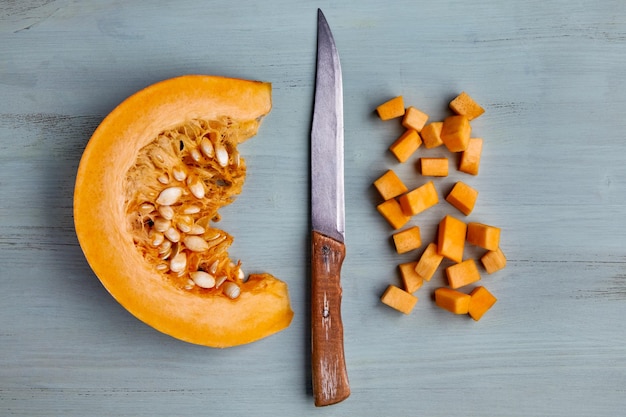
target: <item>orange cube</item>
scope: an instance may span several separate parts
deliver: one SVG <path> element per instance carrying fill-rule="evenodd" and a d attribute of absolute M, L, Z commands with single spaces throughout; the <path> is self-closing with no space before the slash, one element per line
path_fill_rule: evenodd
<path fill-rule="evenodd" d="M 467 226 L 467 241 L 470 243 L 488 250 L 497 250 L 499 246 L 500 234 L 500 228 L 476 222 L 470 222 Z"/>
<path fill-rule="evenodd" d="M 435 289 L 435 302 L 437 306 L 455 314 L 467 314 L 469 310 L 469 306 L 471 299 L 470 295 L 445 287 Z"/>
<path fill-rule="evenodd" d="M 454 186 L 446 198 L 448 202 L 460 211 L 467 216 L 470 214 L 474 207 L 478 196 L 478 191 L 463 182 L 458 181 Z"/>
<path fill-rule="evenodd" d="M 481 261 L 487 273 L 490 274 L 505 268 L 507 261 L 505 256 L 500 248 L 495 250 L 489 251 L 481 257 Z"/>
<path fill-rule="evenodd" d="M 374 180 L 374 185 L 384 200 L 388 200 L 392 198 L 396 197 L 408 191 L 408 189 L 398 176 L 397 176 L 393 170 L 388 170 L 388 171 L 375 181 Z"/>
<path fill-rule="evenodd" d="M 429 282 L 432 277 L 443 260 L 443 256 L 437 253 L 437 245 L 434 243 L 430 243 L 426 248 L 416 265 L 415 270 L 416 274 L 424 279 Z"/>
<path fill-rule="evenodd" d="M 441 139 L 441 133 L 443 125 L 443 122 L 433 122 L 421 128 L 420 135 L 426 148 L 429 149 L 437 147 L 443 144 L 443 142 Z"/>
<path fill-rule="evenodd" d="M 449 103 L 449 107 L 457 114 L 466 116 L 469 120 L 473 120 L 483 114 L 485 110 L 477 103 L 467 94 L 467 93 L 463 92 Z"/>
<path fill-rule="evenodd" d="M 417 262 L 407 262 L 399 265 L 400 274 L 403 282 L 404 288 L 407 292 L 412 293 L 416 292 L 423 284 L 423 278 L 416 273 L 415 268 Z"/>
<path fill-rule="evenodd" d="M 418 300 L 418 298 L 411 294 L 393 285 L 389 285 L 388 287 L 381 297 L 381 301 L 385 304 L 405 314 L 409 314 L 411 312 Z"/>
<path fill-rule="evenodd" d="M 389 147 L 389 150 L 395 155 L 398 160 L 402 163 L 409 159 L 410 156 L 418 149 L 422 142 L 420 137 L 416 130 L 408 129 Z"/>
<path fill-rule="evenodd" d="M 439 223 L 438 236 L 438 244 L 437 246 L 439 254 L 458 263 L 462 261 L 467 229 L 467 225 L 463 222 L 447 214 Z"/>
<path fill-rule="evenodd" d="M 437 204 L 439 200 L 438 199 L 437 191 L 432 181 L 429 182 L 399 197 L 398 200 L 405 215 L 410 216 L 418 214 L 427 209 Z"/>
<path fill-rule="evenodd" d="M 405 225 L 410 219 L 410 216 L 404 215 L 402 208 L 399 203 L 396 199 L 389 199 L 382 203 L 377 206 L 377 209 L 381 215 L 385 218 L 394 229 L 399 229 Z"/>
<path fill-rule="evenodd" d="M 470 138 L 467 149 L 462 153 L 459 165 L 459 171 L 467 173 L 473 175 L 477 175 L 479 171 L 480 160 L 482 151 L 483 143 L 483 138 Z"/>
<path fill-rule="evenodd" d="M 471 126 L 467 117 L 460 115 L 454 115 L 446 118 L 443 123 L 441 134 L 442 141 L 449 151 L 454 152 L 461 152 L 466 150 L 469 142 L 471 131 Z"/>
<path fill-rule="evenodd" d="M 421 170 L 421 174 L 425 176 L 429 176 L 444 177 L 448 175 L 448 168 L 449 164 L 447 158 L 420 158 Z"/>
<path fill-rule="evenodd" d="M 480 320 L 483 315 L 497 302 L 497 298 L 492 294 L 484 287 L 481 286 L 474 289 L 470 294 L 471 299 L 470 299 L 468 311 L 469 315 L 476 321 Z"/>
<path fill-rule="evenodd" d="M 415 130 L 419 133 L 427 122 L 429 116 L 425 113 L 418 109 L 411 106 L 407 108 L 403 118 L 402 125 L 406 128 Z"/>
<path fill-rule="evenodd" d="M 376 110 L 380 118 L 380 119 L 384 121 L 403 116 L 405 113 L 405 109 L 403 100 L 403 96 L 398 96 L 378 106 Z"/>
<path fill-rule="evenodd" d="M 416 249 L 421 246 L 421 241 L 420 230 L 418 226 L 414 226 L 405 230 L 398 232 L 393 235 L 393 240 L 398 254 L 402 254 L 410 251 Z"/>
<path fill-rule="evenodd" d="M 457 289 L 480 280 L 481 278 L 476 264 L 474 259 L 468 259 L 466 260 L 446 268 L 446 273 L 449 285 L 452 289 Z"/>

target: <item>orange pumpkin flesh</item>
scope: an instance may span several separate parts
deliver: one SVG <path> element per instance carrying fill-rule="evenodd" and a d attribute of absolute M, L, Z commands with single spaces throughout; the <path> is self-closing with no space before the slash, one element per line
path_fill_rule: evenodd
<path fill-rule="evenodd" d="M 132 95 L 111 112 L 95 131 L 82 156 L 77 175 L 74 198 L 74 221 L 79 242 L 89 264 L 102 283 L 115 299 L 140 320 L 165 333 L 188 342 L 215 347 L 228 347 L 252 342 L 282 330 L 290 324 L 293 315 L 286 284 L 268 274 L 255 274 L 245 278 L 241 264 L 230 260 L 227 250 L 233 238 L 213 225 L 219 218 L 218 208 L 231 202 L 241 190 L 245 176 L 245 161 L 238 154 L 236 146 L 255 134 L 262 119 L 271 109 L 271 84 L 212 76 L 189 75 L 162 81 Z M 217 281 L 211 286 L 191 278 L 196 271 Z M 177 188 L 174 198 L 158 198 L 167 188 Z"/>

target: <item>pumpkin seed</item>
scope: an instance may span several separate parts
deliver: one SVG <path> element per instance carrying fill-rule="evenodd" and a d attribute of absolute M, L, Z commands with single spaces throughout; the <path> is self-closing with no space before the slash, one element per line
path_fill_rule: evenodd
<path fill-rule="evenodd" d="M 183 189 L 180 187 L 170 187 L 163 190 L 156 199 L 156 203 L 160 205 L 173 205 L 179 200 L 183 193 Z"/>
<path fill-rule="evenodd" d="M 167 173 L 163 173 L 157 177 L 157 180 L 162 184 L 166 185 L 170 183 L 169 174 Z"/>
<path fill-rule="evenodd" d="M 183 240 L 185 247 L 190 250 L 196 252 L 203 252 L 209 249 L 208 243 L 202 238 L 198 236 L 186 236 Z"/>
<path fill-rule="evenodd" d="M 174 168 L 172 172 L 173 177 L 178 181 L 183 181 L 186 179 L 187 175 L 185 171 L 183 169 L 179 168 Z"/>
<path fill-rule="evenodd" d="M 172 242 L 177 242 L 179 241 L 181 237 L 179 232 L 173 227 L 169 227 L 164 233 L 165 237 L 168 239 Z"/>
<path fill-rule="evenodd" d="M 201 199 L 204 198 L 205 194 L 205 190 L 204 186 L 201 181 L 197 180 L 189 183 L 188 186 L 190 191 L 197 199 Z"/>
<path fill-rule="evenodd" d="M 185 206 L 182 210 L 184 214 L 196 214 L 200 212 L 201 211 L 201 207 L 194 205 L 187 205 L 189 206 Z"/>
<path fill-rule="evenodd" d="M 214 275 L 217 271 L 219 264 L 219 260 L 217 260 L 213 262 L 209 268 L 209 272 Z"/>
<path fill-rule="evenodd" d="M 227 236 L 226 235 L 222 235 L 218 237 L 207 241 L 208 242 L 210 247 L 214 247 L 225 241 L 227 238 Z"/>
<path fill-rule="evenodd" d="M 184 233 L 188 233 L 191 231 L 193 223 L 193 219 L 192 217 L 187 215 L 183 215 L 178 218 L 176 222 L 176 225 L 180 231 Z"/>
<path fill-rule="evenodd" d="M 167 205 L 162 205 L 164 206 L 159 206 L 158 211 L 161 216 L 167 220 L 172 220 L 174 216 L 174 210 L 171 206 Z"/>
<path fill-rule="evenodd" d="M 153 226 L 156 231 L 159 232 L 163 233 L 169 229 L 171 225 L 171 221 L 163 218 L 162 217 L 158 217 L 154 219 L 154 224 Z"/>
<path fill-rule="evenodd" d="M 192 159 L 196 162 L 199 162 L 202 158 L 202 156 L 199 150 L 195 148 L 190 151 L 190 155 Z"/>
<path fill-rule="evenodd" d="M 191 279 L 195 285 L 202 288 L 209 289 L 214 287 L 216 283 L 215 277 L 207 272 L 201 271 L 190 272 Z"/>
<path fill-rule="evenodd" d="M 216 288 L 218 288 L 226 281 L 228 277 L 224 275 L 217 278 L 216 283 Z"/>
<path fill-rule="evenodd" d="M 140 213 L 143 215 L 147 215 L 153 212 L 155 208 L 154 205 L 153 205 L 149 203 L 145 203 L 140 206 Z"/>
<path fill-rule="evenodd" d="M 158 247 L 159 253 L 160 254 L 164 253 L 170 250 L 171 250 L 172 244 L 172 242 L 168 240 L 164 240 Z"/>
<path fill-rule="evenodd" d="M 185 269 L 187 265 L 187 258 L 185 252 L 181 252 L 171 259 L 170 264 L 170 270 L 177 273 L 185 270 Z"/>
<path fill-rule="evenodd" d="M 177 242 L 176 242 L 172 244 L 171 252 L 169 256 L 173 258 L 174 257 L 178 255 L 181 251 L 181 245 Z"/>
<path fill-rule="evenodd" d="M 205 233 L 205 229 L 202 226 L 195 224 L 191 226 L 191 230 L 188 232 L 187 233 L 191 235 L 201 235 Z"/>
<path fill-rule="evenodd" d="M 223 292 L 230 298 L 233 299 L 237 298 L 240 294 L 241 290 L 239 286 L 234 282 L 229 281 L 224 284 Z"/>
<path fill-rule="evenodd" d="M 165 164 L 166 158 L 162 149 L 158 148 L 154 149 L 153 148 L 149 155 L 150 158 L 154 165 L 159 168 L 164 168 Z"/>
<path fill-rule="evenodd" d="M 183 222 L 179 222 L 176 224 L 181 233 L 188 233 L 190 232 L 192 228 L 193 227 L 188 224 Z"/>
<path fill-rule="evenodd" d="M 241 267 L 238 267 L 237 272 L 237 277 L 240 281 L 245 282 L 247 281 L 247 278 L 244 272 Z"/>
<path fill-rule="evenodd" d="M 203 154 L 208 158 L 212 158 L 214 154 L 214 149 L 213 145 L 209 139 L 205 137 L 203 137 L 200 144 L 200 148 Z"/>
<path fill-rule="evenodd" d="M 205 239 L 209 241 L 214 240 L 222 236 L 221 232 L 217 229 L 216 229 L 210 228 L 212 229 L 207 230 L 204 235 Z"/>
<path fill-rule="evenodd" d="M 162 252 L 161 250 L 159 253 L 159 258 L 163 260 L 167 260 L 171 256 L 172 252 L 172 249 L 170 248 Z"/>
<path fill-rule="evenodd" d="M 227 151 L 225 147 L 220 143 L 219 143 L 215 145 L 215 153 L 218 164 L 222 167 L 226 167 L 228 164 L 229 156 Z"/>
<path fill-rule="evenodd" d="M 156 247 L 160 245 L 164 242 L 164 235 L 161 233 L 153 230 L 150 232 L 151 244 Z"/>

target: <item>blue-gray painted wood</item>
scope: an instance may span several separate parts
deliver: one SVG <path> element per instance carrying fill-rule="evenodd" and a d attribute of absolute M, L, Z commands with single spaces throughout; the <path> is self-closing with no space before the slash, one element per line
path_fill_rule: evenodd
<path fill-rule="evenodd" d="M 620 0 L 566 0 L 397 2 L 211 1 L 25 1 L 0 3 L 0 416 L 195 416 L 202 415 L 309 416 L 616 416 L 626 408 L 626 116 L 626 3 Z M 295 316 L 290 329 L 258 343 L 225 351 L 185 344 L 159 333 L 136 320 L 112 299 L 89 269 L 77 243 L 72 224 L 72 195 L 76 168 L 87 139 L 103 117 L 122 99 L 152 82 L 184 73 L 208 73 L 272 81 L 274 106 L 257 137 L 241 147 L 250 167 L 247 183 L 238 201 L 223 211 L 224 228 L 237 237 L 231 252 L 251 271 L 268 270 L 289 283 Z M 389 240 L 392 231 L 374 209 L 379 200 L 370 183 L 391 167 L 413 188 L 423 182 L 411 162 L 400 167 L 386 150 L 401 130 L 396 122 L 381 123 L 373 113 L 375 106 L 398 93 L 437 120 L 448 114 L 447 101 L 464 89 L 487 109 L 474 123 L 474 133 L 486 140 L 479 177 L 454 173 L 436 182 L 442 198 L 455 180 L 463 179 L 480 191 L 476 209 L 467 219 L 502 226 L 502 247 L 510 260 L 506 269 L 481 281 L 500 300 L 479 323 L 435 308 L 431 292 L 445 281 L 440 273 L 416 293 L 421 298 L 412 314 L 405 317 L 378 302 L 386 285 L 399 283 L 395 265 L 416 258 L 417 254 L 396 255 Z M 345 344 L 352 396 L 341 404 L 323 409 L 313 408 L 308 369 L 308 145 L 313 93 L 317 6 L 325 11 L 340 51 L 344 75 L 346 143 L 347 255 L 343 272 Z M 436 221 L 455 210 L 443 203 L 415 218 L 425 243 L 433 239 Z M 421 154 L 443 154 L 441 148 Z"/>

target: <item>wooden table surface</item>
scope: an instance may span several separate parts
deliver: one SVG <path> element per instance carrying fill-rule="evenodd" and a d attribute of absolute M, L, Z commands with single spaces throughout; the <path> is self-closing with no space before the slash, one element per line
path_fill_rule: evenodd
<path fill-rule="evenodd" d="M 621 0 L 437 1 L 287 1 L 120 1 L 25 0 L 0 2 L 0 415 L 5 416 L 409 416 L 617 416 L 626 410 L 626 77 L 626 3 Z M 137 90 L 159 80 L 187 73 L 208 73 L 273 82 L 273 108 L 256 138 L 240 147 L 249 164 L 248 180 L 238 201 L 222 212 L 224 228 L 237 238 L 231 252 L 252 270 L 267 270 L 289 283 L 295 317 L 289 329 L 256 343 L 222 351 L 188 344 L 154 331 L 128 313 L 107 293 L 86 263 L 75 236 L 72 215 L 73 187 L 79 158 L 93 130 L 115 105 Z M 388 284 L 400 284 L 395 265 L 416 259 L 421 250 L 398 256 L 390 242 L 391 229 L 374 209 L 380 199 L 370 184 L 387 169 L 394 168 L 411 188 L 423 183 L 412 161 L 399 165 L 386 149 L 401 132 L 398 121 L 382 122 L 372 113 L 376 105 L 398 94 L 439 121 L 448 114 L 448 100 L 465 90 L 484 106 L 487 112 L 473 123 L 474 133 L 485 140 L 481 172 L 476 178 L 453 170 L 449 177 L 434 179 L 442 198 L 455 180 L 463 180 L 480 191 L 476 210 L 466 219 L 500 226 L 507 268 L 481 281 L 499 300 L 479 323 L 438 309 L 431 298 L 434 289 L 446 283 L 441 272 L 416 293 L 421 301 L 407 317 L 381 304 L 379 297 Z M 318 409 L 313 406 L 309 371 L 308 257 L 308 151 L 313 91 L 317 6 L 323 9 L 334 33 L 343 66 L 346 138 L 347 255 L 343 275 L 345 345 L 352 395 L 342 404 Z M 445 214 L 461 215 L 444 202 L 411 220 L 421 227 L 424 244 L 433 240 L 437 221 Z M 442 149 L 417 152 L 422 156 L 445 154 Z"/>

